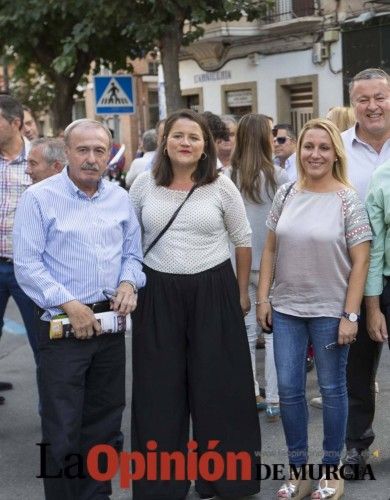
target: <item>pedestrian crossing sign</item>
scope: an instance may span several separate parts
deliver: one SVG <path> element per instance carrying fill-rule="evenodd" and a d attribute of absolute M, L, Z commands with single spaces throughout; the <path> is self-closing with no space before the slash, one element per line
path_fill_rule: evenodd
<path fill-rule="evenodd" d="M 111 75 L 107 76 L 94 76 L 95 100 L 95 113 L 104 115 L 109 114 L 134 114 L 135 110 L 133 82 L 132 76 L 128 75 Z"/>

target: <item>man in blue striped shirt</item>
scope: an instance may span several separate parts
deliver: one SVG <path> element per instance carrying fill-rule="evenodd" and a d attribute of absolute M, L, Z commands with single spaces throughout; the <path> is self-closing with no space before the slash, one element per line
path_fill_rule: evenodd
<path fill-rule="evenodd" d="M 39 381 L 42 410 L 43 443 L 50 443 L 45 449 L 44 482 L 46 500 L 71 500 L 93 498 L 108 499 L 111 489 L 110 482 L 96 482 L 85 471 L 85 458 L 90 448 L 96 444 L 110 444 L 120 450 L 121 436 L 120 430 L 122 413 L 125 405 L 125 351 L 124 336 L 120 334 L 101 335 L 101 328 L 92 311 L 91 303 L 105 306 L 103 289 L 114 289 L 116 293 L 112 303 L 113 309 L 124 315 L 134 310 L 137 302 L 137 288 L 145 285 L 145 277 L 142 271 L 142 258 L 140 228 L 126 191 L 101 177 L 107 166 L 112 139 L 109 130 L 101 123 L 86 119 L 75 121 L 66 128 L 64 137 L 69 165 L 61 172 L 30 187 L 23 195 L 17 210 L 14 227 L 14 256 L 16 277 L 21 287 L 42 310 L 38 336 L 40 358 Z M 49 339 L 49 320 L 59 313 L 66 313 L 75 332 L 75 339 Z M 64 473 L 72 453 L 77 477 L 71 479 Z M 81 465 L 78 461 L 80 456 L 84 457 Z"/>

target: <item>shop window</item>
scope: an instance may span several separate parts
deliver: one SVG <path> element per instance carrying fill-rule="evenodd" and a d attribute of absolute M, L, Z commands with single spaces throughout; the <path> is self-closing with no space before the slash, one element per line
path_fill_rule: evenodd
<path fill-rule="evenodd" d="M 223 85 L 221 88 L 222 96 L 222 109 L 223 114 L 230 114 L 238 117 L 250 113 L 257 113 L 257 87 L 256 82 L 247 82 L 247 83 L 227 85 Z"/>
<path fill-rule="evenodd" d="M 182 96 L 184 100 L 184 107 L 200 113 L 204 112 L 203 111 L 203 89 L 199 88 L 194 89 L 187 89 L 182 91 Z"/>

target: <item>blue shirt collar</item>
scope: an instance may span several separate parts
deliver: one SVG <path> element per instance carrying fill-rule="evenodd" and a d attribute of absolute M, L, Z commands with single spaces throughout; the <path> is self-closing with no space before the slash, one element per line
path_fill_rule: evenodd
<path fill-rule="evenodd" d="M 68 164 L 63 169 L 60 175 L 62 175 L 65 183 L 72 195 L 83 198 L 89 198 L 84 191 L 83 191 L 78 187 L 74 183 L 69 176 L 68 171 Z M 102 177 L 98 180 L 98 186 L 97 190 L 91 198 L 95 198 L 99 196 L 104 192 L 105 188 L 104 183 Z"/>

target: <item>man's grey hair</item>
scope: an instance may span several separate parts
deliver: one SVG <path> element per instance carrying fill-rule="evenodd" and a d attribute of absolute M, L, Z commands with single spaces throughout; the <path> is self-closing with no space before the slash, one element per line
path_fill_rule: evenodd
<path fill-rule="evenodd" d="M 154 151 L 157 149 L 157 134 L 155 129 L 150 129 L 146 131 L 145 131 L 142 137 L 142 141 L 143 149 L 145 152 L 149 152 Z"/>
<path fill-rule="evenodd" d="M 390 75 L 386 72 L 380 68 L 368 68 L 363 70 L 355 75 L 352 79 L 349 84 L 349 95 L 351 95 L 353 88 L 355 82 L 362 80 L 384 79 L 387 80 L 388 85 L 390 86 Z"/>
<path fill-rule="evenodd" d="M 0 113 L 2 117 L 10 123 L 15 119 L 20 119 L 20 125 L 19 129 L 21 129 L 23 125 L 23 120 L 24 116 L 22 104 L 11 96 L 6 94 L 0 94 Z"/>
<path fill-rule="evenodd" d="M 224 125 L 231 124 L 237 127 L 238 122 L 237 121 L 233 115 L 225 114 L 226 115 L 221 115 L 221 120 L 226 124 Z"/>
<path fill-rule="evenodd" d="M 104 130 L 109 140 L 109 149 L 111 149 L 113 141 L 111 132 L 107 126 L 103 123 L 95 120 L 84 118 L 80 119 L 74 121 L 67 126 L 64 132 L 64 141 L 66 146 L 70 146 L 70 137 L 75 128 L 79 127 L 92 128 L 100 128 Z"/>
<path fill-rule="evenodd" d="M 64 141 L 60 139 L 44 138 L 39 138 L 31 141 L 31 150 L 39 146 L 43 146 L 42 149 L 42 156 L 45 162 L 50 165 L 57 161 L 63 166 L 67 163 L 67 157 L 65 151 L 65 145 Z"/>

